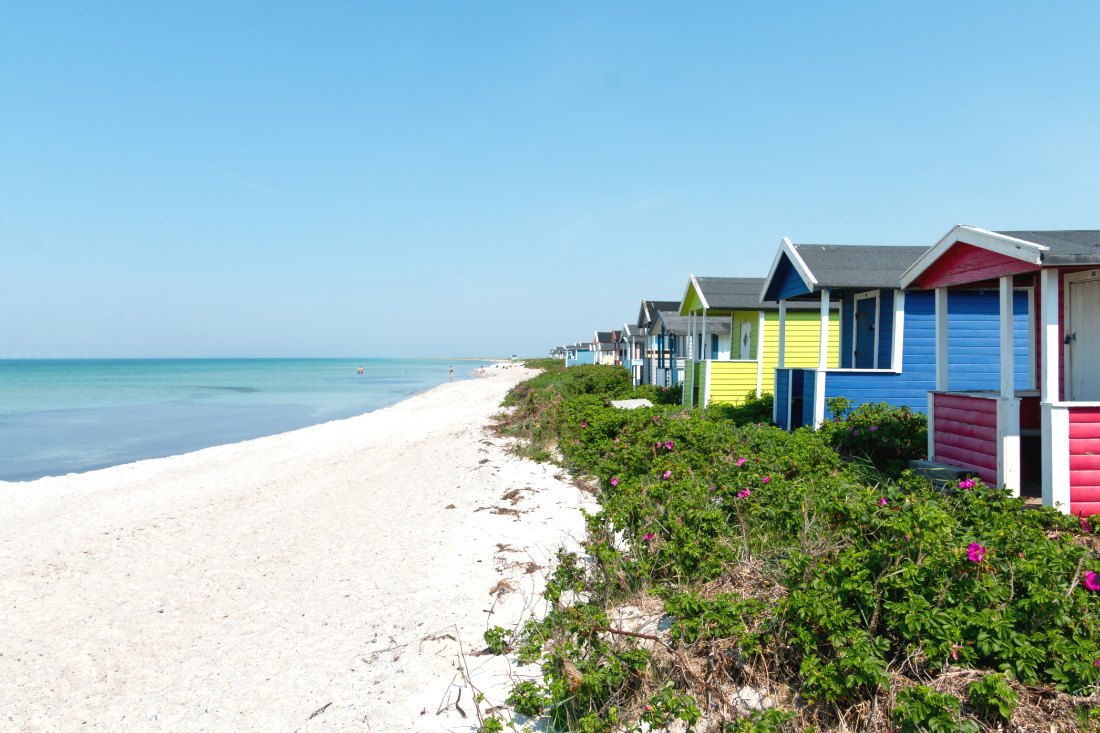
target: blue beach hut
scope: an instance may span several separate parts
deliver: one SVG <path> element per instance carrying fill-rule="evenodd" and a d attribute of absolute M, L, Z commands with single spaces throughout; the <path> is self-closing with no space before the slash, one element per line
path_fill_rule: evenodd
<path fill-rule="evenodd" d="M 841 320 L 839 368 L 828 368 L 823 353 L 816 368 L 777 368 L 773 419 L 781 428 L 816 427 L 832 417 L 827 400 L 844 396 L 853 406 L 881 402 L 926 413 L 929 392 L 936 384 L 936 311 L 932 292 L 903 290 L 900 278 L 928 248 L 921 246 L 883 246 L 796 244 L 784 237 L 762 290 L 761 299 L 780 301 L 780 323 L 784 322 L 787 301 L 820 300 L 823 309 L 839 302 Z M 945 318 L 952 323 L 951 384 L 975 390 L 999 388 L 999 295 L 995 288 L 951 292 Z M 1021 390 L 1034 387 L 1035 374 L 1026 356 L 1029 349 L 1029 304 L 1033 296 L 1030 288 L 1021 288 L 1013 293 L 1015 346 L 1020 355 L 1014 377 Z"/>
<path fill-rule="evenodd" d="M 567 347 L 566 346 L 565 367 L 570 367 L 580 365 L 596 364 L 596 353 L 591 342 L 578 342 Z"/>

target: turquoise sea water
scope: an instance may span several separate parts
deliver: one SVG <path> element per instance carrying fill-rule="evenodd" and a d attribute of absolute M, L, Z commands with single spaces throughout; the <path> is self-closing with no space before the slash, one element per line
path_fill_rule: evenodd
<path fill-rule="evenodd" d="M 467 378 L 484 362 L 431 360 L 267 359 L 121 359 L 117 360 L 0 360 L 0 480 L 18 481 L 95 469 L 147 458 L 160 457 L 273 434 L 375 410 L 447 381 L 453 365 L 456 379 Z"/>

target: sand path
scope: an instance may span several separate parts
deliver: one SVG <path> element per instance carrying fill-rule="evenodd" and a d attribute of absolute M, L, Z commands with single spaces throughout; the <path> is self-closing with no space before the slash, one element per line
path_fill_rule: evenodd
<path fill-rule="evenodd" d="M 554 477 L 554 468 L 516 459 L 483 429 L 509 387 L 533 373 L 516 368 L 490 370 L 489 376 L 442 386 L 381 411 L 275 436 L 83 474 L 0 486 L 0 730 L 29 731 L 476 731 L 472 694 L 456 671 L 460 638 L 468 650 L 481 647 L 486 625 L 510 626 L 534 600 L 543 574 L 520 566 L 531 561 L 545 566 L 565 537 L 582 533 L 581 493 Z M 475 684 L 500 703 L 509 667 L 498 657 L 468 657 Z M 490 590 L 504 578 L 518 589 L 496 601 Z M 501 497 L 511 489 L 522 489 L 517 505 Z M 520 510 L 520 516 L 490 512 L 494 507 Z M 464 719 L 452 704 L 461 690 Z"/>

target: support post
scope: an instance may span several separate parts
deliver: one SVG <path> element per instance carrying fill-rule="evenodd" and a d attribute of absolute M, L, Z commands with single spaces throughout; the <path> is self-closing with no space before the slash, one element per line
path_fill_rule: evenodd
<path fill-rule="evenodd" d="M 1042 481 L 1042 500 L 1044 505 L 1054 507 L 1067 514 L 1070 509 L 1069 435 L 1069 410 L 1060 404 L 1059 369 L 1062 346 L 1060 328 L 1059 270 L 1047 268 L 1040 271 L 1040 307 L 1041 311 L 1040 362 L 1041 441 Z"/>
<path fill-rule="evenodd" d="M 948 290 L 944 287 L 937 287 L 935 291 L 935 335 L 936 351 L 935 355 L 936 373 L 936 391 L 946 391 L 949 387 L 948 368 Z"/>
<path fill-rule="evenodd" d="M 815 430 L 824 422 L 825 407 L 825 394 L 826 370 L 828 366 L 830 288 L 822 288 L 821 296 L 819 332 L 819 359 L 815 377 L 813 424 Z"/>
<path fill-rule="evenodd" d="M 1000 343 L 1000 388 L 998 434 L 1000 444 L 998 466 L 999 482 L 1015 496 L 1020 496 L 1020 430 L 1019 401 L 1014 394 L 1014 342 L 1013 275 L 1000 276 L 999 289 Z"/>

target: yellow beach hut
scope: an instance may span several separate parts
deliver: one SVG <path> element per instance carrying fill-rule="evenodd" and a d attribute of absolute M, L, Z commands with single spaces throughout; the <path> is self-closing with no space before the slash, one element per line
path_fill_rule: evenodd
<path fill-rule="evenodd" d="M 681 302 L 680 313 L 689 322 L 684 371 L 684 404 L 706 407 L 710 403 L 740 404 L 750 392 L 758 396 L 773 389 L 776 366 L 816 366 L 823 322 L 820 308 L 814 303 L 786 303 L 784 338 L 780 338 L 780 302 L 759 300 L 765 278 L 706 277 L 691 275 Z M 826 331 L 829 347 L 829 366 L 836 366 L 839 358 L 839 315 L 835 307 L 828 312 Z"/>

